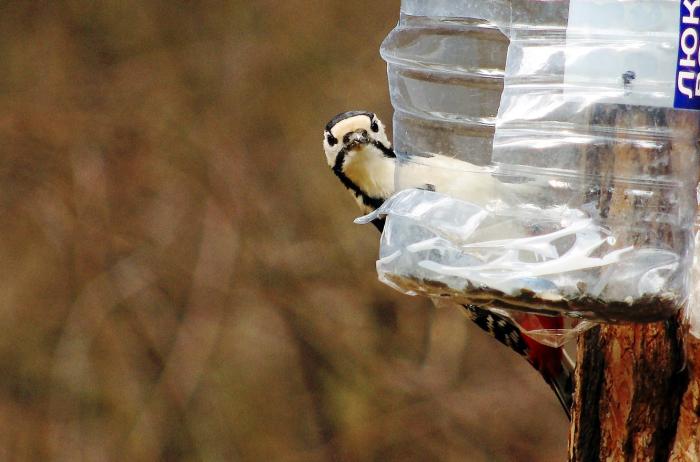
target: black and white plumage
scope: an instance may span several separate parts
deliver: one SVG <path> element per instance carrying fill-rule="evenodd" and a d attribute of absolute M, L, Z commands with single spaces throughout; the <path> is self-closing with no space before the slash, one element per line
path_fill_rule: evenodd
<path fill-rule="evenodd" d="M 337 115 L 325 126 L 323 144 L 328 164 L 345 187 L 352 193 L 362 212 L 366 214 L 375 210 L 395 192 L 395 173 L 397 159 L 382 123 L 375 114 L 367 111 L 352 111 Z M 543 345 L 524 334 L 518 326 L 507 317 L 473 305 L 462 305 L 467 315 L 476 325 L 497 340 L 528 360 L 540 373 L 553 390 L 569 417 L 572 403 L 573 387 L 573 365 L 562 348 L 555 348 Z M 405 186 L 426 188 L 478 203 L 508 198 L 509 194 L 515 194 L 520 185 L 506 185 L 491 177 L 485 169 L 463 162 L 436 156 L 432 158 L 421 158 L 421 162 L 403 166 L 402 175 Z M 556 317 L 544 317 L 534 315 L 524 317 L 524 321 L 556 329 L 562 321 Z M 372 222 L 381 231 L 383 227 L 383 219 L 377 218 Z M 458 170 L 459 176 L 455 182 L 455 174 Z"/>
<path fill-rule="evenodd" d="M 505 318 L 489 311 L 472 305 L 463 305 L 469 319 L 475 323 L 478 327 L 486 332 L 500 342 L 522 356 L 527 357 L 528 353 L 528 346 L 520 332 L 518 327 Z"/>
<path fill-rule="evenodd" d="M 395 154 L 387 137 L 383 123 L 372 112 L 354 111 L 341 114 L 332 119 L 325 128 L 323 144 L 328 164 L 343 184 L 354 196 L 363 213 L 368 213 L 378 208 L 394 191 Z"/>

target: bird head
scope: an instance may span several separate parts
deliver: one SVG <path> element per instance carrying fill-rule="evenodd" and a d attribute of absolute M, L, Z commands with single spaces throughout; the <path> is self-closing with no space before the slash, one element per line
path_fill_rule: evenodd
<path fill-rule="evenodd" d="M 386 134 L 384 126 L 374 113 L 363 111 L 351 111 L 336 116 L 325 126 L 323 144 L 328 164 L 341 182 L 354 196 L 361 210 L 365 213 L 375 210 L 394 192 L 394 174 L 396 157 Z M 374 224 L 381 230 L 383 226 L 383 220 L 375 220 Z"/>
<path fill-rule="evenodd" d="M 361 151 L 371 155 L 394 157 L 383 123 L 378 119 L 374 113 L 363 111 L 349 111 L 336 116 L 326 125 L 323 143 L 328 164 L 333 168 L 341 168 L 351 162 L 354 155 Z"/>

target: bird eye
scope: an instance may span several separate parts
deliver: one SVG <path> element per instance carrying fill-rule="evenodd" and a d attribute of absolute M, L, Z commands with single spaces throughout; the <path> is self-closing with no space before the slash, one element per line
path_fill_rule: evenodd
<path fill-rule="evenodd" d="M 330 146 L 334 146 L 338 141 L 332 134 L 328 134 L 327 137 L 327 141 Z"/>
<path fill-rule="evenodd" d="M 379 126 L 376 120 L 372 120 L 371 126 L 371 130 L 376 133 L 379 131 Z"/>

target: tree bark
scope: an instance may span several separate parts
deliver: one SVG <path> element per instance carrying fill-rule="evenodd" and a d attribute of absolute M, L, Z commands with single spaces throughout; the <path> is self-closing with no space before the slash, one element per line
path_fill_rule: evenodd
<path fill-rule="evenodd" d="M 684 367 L 684 356 L 680 340 L 678 320 L 674 319 L 665 322 L 619 326 L 607 324 L 593 329 L 580 336 L 577 362 L 575 403 L 573 410 L 569 457 L 571 461 L 668 461 L 674 444 L 681 400 L 688 383 L 688 369 Z"/>
<path fill-rule="evenodd" d="M 681 313 L 676 318 L 649 324 L 601 325 L 581 335 L 578 344 L 575 398 L 569 442 L 569 461 L 700 461 L 700 342 L 684 331 Z M 622 106 L 609 106 L 595 109 L 590 118 L 591 123 L 623 128 L 650 127 L 671 132 L 672 141 L 661 148 L 647 150 L 623 143 L 613 143 L 609 146 L 590 148 L 583 155 L 584 168 L 598 172 L 611 172 L 608 178 L 598 178 L 592 190 L 599 209 L 617 222 L 634 222 L 651 207 L 668 210 L 663 192 L 659 190 L 656 196 L 660 202 L 641 204 L 626 195 L 625 187 L 616 187 L 616 178 L 642 173 L 650 176 L 676 174 L 682 179 L 682 171 L 698 172 L 696 145 L 698 125 L 695 115 L 687 112 L 641 109 Z M 661 223 L 641 233 L 622 225 L 612 232 L 628 245 L 642 246 L 661 243 L 678 250 L 684 246 L 684 236 L 669 225 Z"/>
<path fill-rule="evenodd" d="M 700 461 L 700 341 L 688 334 L 684 340 L 687 359 L 687 376 L 686 385 L 679 412 L 675 438 L 670 460 L 675 462 L 686 461 Z"/>

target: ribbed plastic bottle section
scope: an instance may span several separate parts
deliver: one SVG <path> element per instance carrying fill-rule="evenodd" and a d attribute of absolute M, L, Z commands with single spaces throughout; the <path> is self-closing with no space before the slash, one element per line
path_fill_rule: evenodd
<path fill-rule="evenodd" d="M 403 3 L 400 23 L 387 37 L 381 47 L 381 55 L 388 64 L 390 96 L 394 110 L 394 142 L 396 150 L 403 159 L 410 157 L 415 162 L 420 162 L 421 156 L 441 155 L 464 160 L 477 165 L 490 164 L 495 123 L 502 91 L 508 39 L 493 23 L 479 18 L 407 14 L 416 11 L 408 0 Z M 439 5 L 433 10 L 423 7 L 421 13 L 441 12 Z M 400 172 L 397 179 L 401 188 Z"/>

